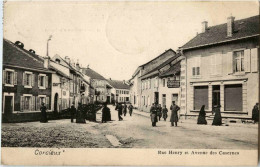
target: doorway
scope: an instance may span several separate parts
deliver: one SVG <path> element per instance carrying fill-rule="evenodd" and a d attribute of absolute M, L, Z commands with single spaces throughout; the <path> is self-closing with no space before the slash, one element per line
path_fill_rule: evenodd
<path fill-rule="evenodd" d="M 154 92 L 154 102 L 155 104 L 159 104 L 159 92 Z"/>
<path fill-rule="evenodd" d="M 162 106 L 164 107 L 166 104 L 166 94 L 162 94 Z"/>
<path fill-rule="evenodd" d="M 178 103 L 178 94 L 172 94 L 172 101 L 175 101 L 176 106 Z"/>
<path fill-rule="evenodd" d="M 13 96 L 5 96 L 4 110 L 4 114 L 7 115 L 8 115 L 12 114 L 13 110 Z"/>
<path fill-rule="evenodd" d="M 213 88 L 212 95 L 212 107 L 220 105 L 220 85 L 213 85 L 212 90 Z"/>
<path fill-rule="evenodd" d="M 56 93 L 54 99 L 54 112 L 58 112 L 58 93 Z"/>

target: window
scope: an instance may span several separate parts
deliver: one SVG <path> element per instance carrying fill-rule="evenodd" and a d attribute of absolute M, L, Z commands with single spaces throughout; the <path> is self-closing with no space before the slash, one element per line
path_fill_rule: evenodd
<path fill-rule="evenodd" d="M 225 111 L 242 111 L 243 109 L 243 102 L 242 84 L 237 84 L 235 85 L 225 85 L 224 92 L 224 107 Z"/>
<path fill-rule="evenodd" d="M 3 72 L 3 82 L 5 85 L 6 86 L 12 86 L 17 85 L 17 72 L 16 72 L 13 70 L 9 69 L 5 69 Z"/>
<path fill-rule="evenodd" d="M 157 88 L 158 86 L 158 78 L 155 78 L 155 82 L 154 87 Z"/>
<path fill-rule="evenodd" d="M 35 111 L 35 96 L 33 96 L 30 94 L 24 94 L 24 95 L 20 97 L 20 111 Z"/>
<path fill-rule="evenodd" d="M 208 86 L 195 86 L 194 89 L 194 109 L 196 110 L 200 110 L 203 104 L 204 106 L 205 104 L 205 109 L 208 109 Z"/>
<path fill-rule="evenodd" d="M 48 76 L 45 75 L 47 74 L 39 74 L 38 77 L 38 87 L 41 89 L 46 89 L 48 86 Z"/>
<path fill-rule="evenodd" d="M 165 87 L 165 79 L 162 79 L 162 86 Z"/>
<path fill-rule="evenodd" d="M 240 72 L 244 71 L 244 52 L 243 50 L 241 51 L 237 51 L 233 53 L 234 57 L 234 71 L 236 72 Z"/>
<path fill-rule="evenodd" d="M 30 87 L 34 86 L 34 74 L 31 72 L 24 72 L 23 75 L 23 84 L 25 87 L 26 88 L 32 88 Z"/>
<path fill-rule="evenodd" d="M 200 76 L 201 75 L 200 72 L 200 56 L 192 58 L 192 76 Z"/>

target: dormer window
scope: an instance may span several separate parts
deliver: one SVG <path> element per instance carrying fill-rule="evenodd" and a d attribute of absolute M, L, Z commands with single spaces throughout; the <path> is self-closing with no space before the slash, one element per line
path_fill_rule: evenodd
<path fill-rule="evenodd" d="M 55 62 L 59 64 L 60 64 L 60 59 L 55 59 Z"/>

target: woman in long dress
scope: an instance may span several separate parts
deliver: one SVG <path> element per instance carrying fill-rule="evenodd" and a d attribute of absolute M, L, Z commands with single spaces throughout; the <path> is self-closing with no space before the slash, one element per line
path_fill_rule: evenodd
<path fill-rule="evenodd" d="M 43 102 L 41 108 L 40 106 L 41 116 L 41 121 L 39 122 L 43 123 L 47 123 L 48 122 L 47 117 L 47 112 L 46 111 L 47 109 L 44 103 Z"/>
<path fill-rule="evenodd" d="M 199 111 L 199 116 L 197 122 L 197 124 L 205 124 L 206 126 L 207 122 L 205 118 L 206 114 L 205 110 L 205 106 L 204 104 L 201 108 L 200 113 Z"/>
<path fill-rule="evenodd" d="M 219 104 L 218 106 L 214 108 L 215 115 L 214 118 L 212 125 L 221 126 L 222 124 L 222 119 L 220 111 L 220 107 L 221 107 Z"/>

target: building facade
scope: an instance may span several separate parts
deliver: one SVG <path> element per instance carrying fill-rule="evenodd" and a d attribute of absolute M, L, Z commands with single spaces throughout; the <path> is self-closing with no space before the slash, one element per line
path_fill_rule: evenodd
<path fill-rule="evenodd" d="M 48 68 L 49 58 L 44 58 L 46 59 L 41 58 L 33 52 L 25 50 L 23 43 L 19 42 L 13 43 L 5 39 L 3 41 L 3 74 L 2 97 L 2 107 L 3 121 L 7 121 L 9 122 L 16 119 L 16 117 L 21 118 L 27 114 L 34 113 L 40 113 L 40 106 L 43 101 L 46 105 L 47 108 L 50 112 L 51 108 L 50 104 L 51 102 L 51 85 L 50 85 L 52 78 L 52 72 Z"/>
<path fill-rule="evenodd" d="M 222 117 L 243 118 L 251 118 L 253 106 L 259 101 L 259 20 L 259 16 L 257 16 L 235 21 L 233 16 L 227 18 L 227 23 L 215 26 L 209 27 L 203 21 L 203 32 L 198 35 L 180 48 L 186 60 L 181 63 L 187 69 L 182 69 L 181 73 L 186 74 L 184 78 L 181 79 L 184 84 L 186 83 L 186 87 L 182 87 L 187 96 L 181 99 L 186 102 L 182 106 L 184 116 L 185 115 L 193 115 L 197 114 L 203 104 L 205 107 L 206 111 L 211 112 L 214 106 L 221 105 Z"/>
<path fill-rule="evenodd" d="M 123 103 L 125 102 L 128 103 L 130 102 L 130 88 L 129 84 L 128 84 L 124 81 L 112 80 L 111 78 L 107 80 L 107 81 L 112 88 L 111 89 L 111 103 L 116 103 L 114 102 Z"/>

